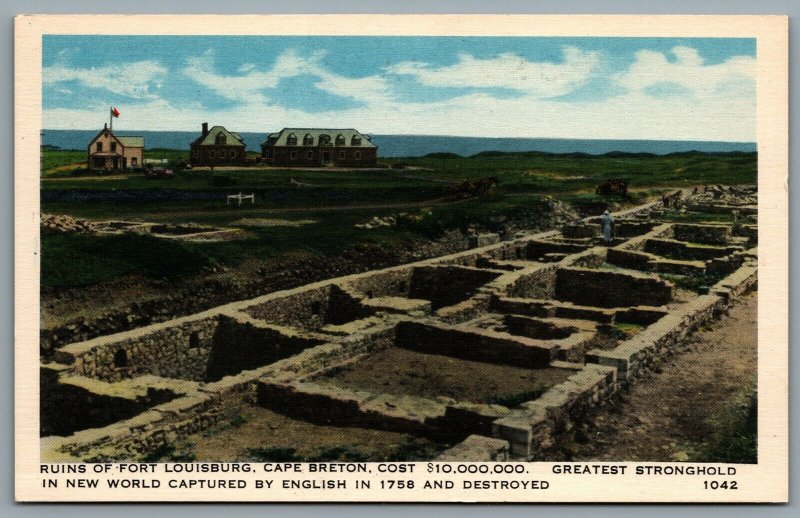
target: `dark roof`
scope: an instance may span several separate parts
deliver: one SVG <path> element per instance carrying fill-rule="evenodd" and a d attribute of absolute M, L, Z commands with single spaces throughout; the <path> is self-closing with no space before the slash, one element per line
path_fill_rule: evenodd
<path fill-rule="evenodd" d="M 285 128 L 279 132 L 270 134 L 264 144 L 269 143 L 270 139 L 278 138 L 272 145 L 277 146 L 287 146 L 287 140 L 290 134 L 294 134 L 297 138 L 297 142 L 298 146 L 302 146 L 306 135 L 310 135 L 312 139 L 312 145 L 315 146 L 319 144 L 319 137 L 322 135 L 329 135 L 332 144 L 335 144 L 337 137 L 341 135 L 345 140 L 345 147 L 377 148 L 377 146 L 370 141 L 370 137 L 361 133 L 355 129 L 329 128 Z M 352 136 L 360 137 L 360 144 L 352 145 Z"/>
<path fill-rule="evenodd" d="M 229 131 L 222 126 L 213 126 L 205 136 L 202 135 L 192 142 L 192 146 L 198 145 L 201 146 L 215 146 L 217 135 L 222 133 L 228 137 L 226 145 L 241 146 L 245 146 L 243 140 L 239 134 Z"/>

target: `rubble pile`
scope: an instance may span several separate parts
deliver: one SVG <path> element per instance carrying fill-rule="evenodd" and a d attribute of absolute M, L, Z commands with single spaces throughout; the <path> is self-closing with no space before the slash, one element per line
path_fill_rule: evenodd
<path fill-rule="evenodd" d="M 97 231 L 97 227 L 95 223 L 83 219 L 79 219 L 66 215 L 41 214 L 41 225 L 43 230 L 58 233 L 92 233 Z"/>

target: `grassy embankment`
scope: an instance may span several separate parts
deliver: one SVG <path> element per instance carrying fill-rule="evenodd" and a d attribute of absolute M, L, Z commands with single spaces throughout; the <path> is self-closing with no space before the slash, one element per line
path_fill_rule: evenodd
<path fill-rule="evenodd" d="M 42 235 L 42 284 L 45 289 L 88 285 L 133 272 L 155 278 L 177 278 L 198 273 L 205 266 L 217 263 L 235 266 L 247 258 L 262 261 L 289 253 L 334 254 L 360 243 L 406 244 L 417 238 L 435 238 L 450 229 L 473 227 L 499 231 L 509 219 L 534 221 L 546 211 L 548 195 L 594 212 L 610 201 L 593 193 L 597 184 L 609 178 L 628 178 L 631 192 L 629 204 L 670 188 L 713 183 L 753 183 L 756 178 L 756 157 L 754 153 L 720 154 L 687 153 L 663 156 L 641 155 L 552 155 L 540 153 L 482 154 L 471 157 L 430 157 L 380 160 L 382 165 L 407 164 L 405 169 L 323 171 L 248 169 L 228 171 L 179 171 L 170 179 L 146 179 L 142 173 L 91 175 L 81 170 L 84 151 L 43 150 L 41 189 L 49 196 L 60 195 L 59 201 L 43 201 L 43 212 L 100 220 L 116 219 L 176 223 L 196 223 L 247 228 L 253 239 L 203 244 L 161 240 L 147 236 Z M 486 197 L 446 202 L 448 187 L 464 180 L 496 176 L 499 185 Z M 102 191 L 141 192 L 140 199 L 85 201 L 71 194 Z M 393 216 L 408 212 L 395 226 L 361 230 L 353 226 L 376 216 Z M 167 158 L 173 167 L 187 158 L 187 151 L 146 150 L 146 158 Z M 225 206 L 225 193 L 256 193 L 256 205 Z M 154 202 L 151 193 L 168 190 L 178 195 Z M 204 193 L 212 199 L 192 200 L 181 198 L 180 193 Z M 272 221 L 264 226 L 247 225 L 242 219 L 266 219 Z M 291 227 L 280 222 L 313 221 Z"/>

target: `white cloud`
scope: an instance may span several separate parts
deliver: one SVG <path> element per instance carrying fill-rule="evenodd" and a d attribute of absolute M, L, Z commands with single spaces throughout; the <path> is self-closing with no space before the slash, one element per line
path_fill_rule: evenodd
<path fill-rule="evenodd" d="M 385 101 L 388 90 L 385 80 L 377 75 L 359 78 L 352 78 L 331 73 L 321 66 L 320 61 L 324 56 L 324 52 L 317 52 L 307 57 L 299 56 L 296 52 L 289 50 L 278 56 L 275 63 L 270 69 L 260 70 L 256 64 L 248 63 L 239 68 L 240 75 L 225 75 L 215 72 L 213 52 L 209 50 L 202 55 L 189 59 L 183 73 L 195 81 L 213 90 L 223 97 L 250 105 L 267 104 L 270 100 L 265 96 L 264 89 L 277 87 L 282 79 L 306 75 L 317 77 L 316 87 L 329 93 L 366 102 Z"/>
<path fill-rule="evenodd" d="M 489 59 L 479 59 L 467 54 L 460 55 L 458 62 L 452 65 L 438 68 L 425 63 L 415 62 L 402 62 L 386 68 L 387 73 L 414 76 L 421 84 L 434 87 L 463 87 L 504 88 L 523 92 L 529 96 L 541 98 L 553 97 L 565 94 L 584 84 L 599 65 L 601 55 L 597 52 L 588 52 L 572 47 L 563 47 L 563 63 L 538 62 L 530 61 L 512 53 L 505 53 Z"/>
<path fill-rule="evenodd" d="M 472 78 L 471 86 L 502 87 L 521 91 L 523 95 L 513 98 L 498 98 L 486 93 L 473 93 L 437 102 L 399 102 L 385 76 L 354 78 L 334 74 L 321 65 L 321 53 L 303 57 L 291 52 L 282 53 L 273 65 L 245 64 L 236 75 L 217 74 L 210 52 L 192 59 L 183 70 L 198 82 L 237 102 L 233 107 L 213 109 L 182 101 L 178 109 L 160 98 L 120 107 L 125 116 L 114 124 L 122 129 L 195 130 L 203 120 L 223 125 L 235 131 L 267 133 L 286 126 L 355 127 L 368 133 L 395 134 L 429 134 L 469 136 L 755 141 L 755 97 L 751 87 L 755 71 L 754 58 L 734 57 L 721 64 L 706 65 L 696 50 L 680 46 L 673 50 L 676 60 L 671 63 L 664 54 L 642 51 L 627 70 L 609 78 L 623 86 L 625 92 L 610 98 L 572 102 L 549 98 L 566 92 L 587 79 L 587 74 L 601 74 L 589 60 L 576 58 L 589 53 L 576 52 L 561 65 L 546 64 L 545 68 L 518 62 L 528 75 L 533 68 L 554 81 L 555 85 L 532 84 L 502 68 L 486 77 L 472 75 L 489 60 L 461 59 L 456 66 L 441 68 L 403 63 L 391 68 L 402 70 L 422 70 L 426 81 L 448 87 L 458 79 Z M 360 107 L 311 113 L 269 103 L 262 90 L 279 84 L 281 79 L 300 75 L 314 75 L 317 87 L 333 94 L 360 100 Z M 44 112 L 44 127 L 51 129 L 90 128 L 102 126 L 108 106 L 97 106 L 78 109 L 49 109 Z M 671 85 L 660 98 L 650 95 L 654 86 Z M 512 57 L 499 58 L 498 64 L 514 62 Z M 567 67 L 559 73 L 552 72 L 551 66 Z"/>
<path fill-rule="evenodd" d="M 747 56 L 735 56 L 724 62 L 712 65 L 705 65 L 703 59 L 695 49 L 687 47 L 674 47 L 671 52 L 675 58 L 674 62 L 670 62 L 665 54 L 647 50 L 637 52 L 633 63 L 626 71 L 613 76 L 616 82 L 635 93 L 645 92 L 650 88 L 665 84 L 675 84 L 687 90 L 695 98 L 710 98 L 722 95 L 729 97 L 753 97 L 755 88 L 755 59 Z"/>
<path fill-rule="evenodd" d="M 86 87 L 101 88 L 115 94 L 122 95 L 136 99 L 156 99 L 158 89 L 162 86 L 168 71 L 165 67 L 156 61 L 148 60 L 119 65 L 111 65 L 102 67 L 80 68 L 72 68 L 62 64 L 43 67 L 42 84 L 55 84 L 70 81 L 76 81 Z"/>

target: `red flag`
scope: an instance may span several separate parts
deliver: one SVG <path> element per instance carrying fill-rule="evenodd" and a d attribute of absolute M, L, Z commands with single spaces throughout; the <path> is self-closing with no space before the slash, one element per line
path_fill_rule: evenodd
<path fill-rule="evenodd" d="M 118 118 L 120 114 L 116 107 L 113 107 L 111 112 L 113 116 Z"/>

